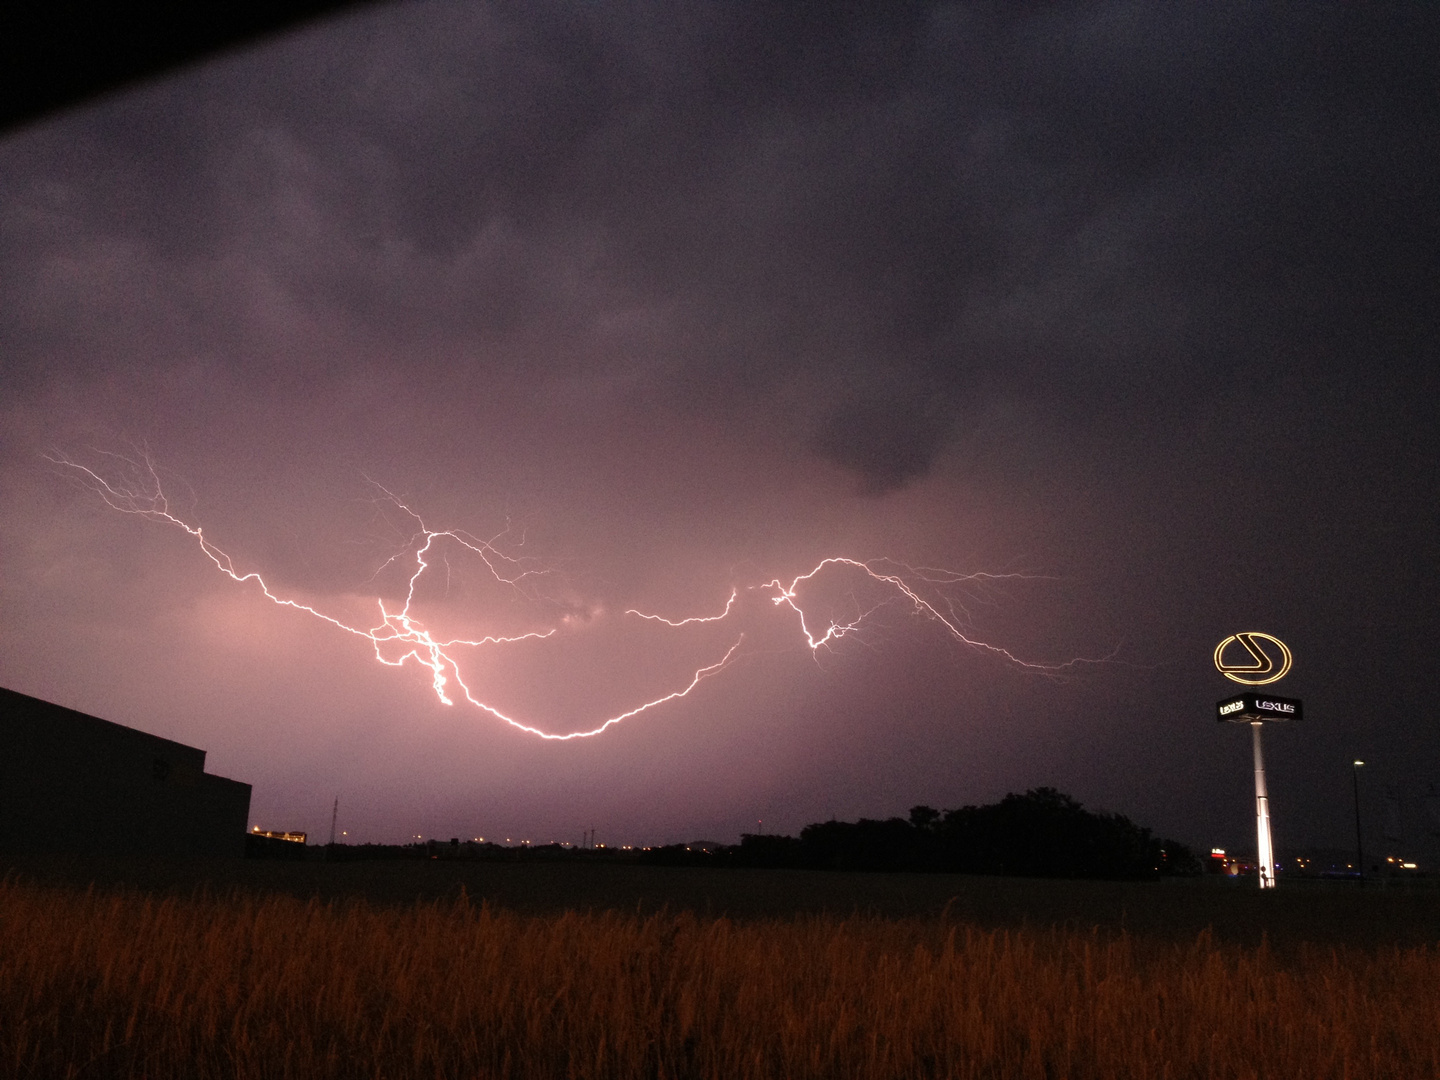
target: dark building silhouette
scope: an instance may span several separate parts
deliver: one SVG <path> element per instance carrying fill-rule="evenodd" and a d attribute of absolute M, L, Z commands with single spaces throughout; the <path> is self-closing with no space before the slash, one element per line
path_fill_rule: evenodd
<path fill-rule="evenodd" d="M 251 785 L 204 773 L 206 752 L 0 687 L 0 851 L 14 853 L 55 852 L 243 857 Z"/>

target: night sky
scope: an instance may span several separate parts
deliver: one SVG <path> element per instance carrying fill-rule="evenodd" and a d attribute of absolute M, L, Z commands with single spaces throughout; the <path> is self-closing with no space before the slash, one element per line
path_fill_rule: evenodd
<path fill-rule="evenodd" d="M 1265 630 L 1291 645 L 1296 666 L 1275 691 L 1305 700 L 1306 720 L 1265 731 L 1277 849 L 1352 842 L 1351 759 L 1361 757 L 1369 846 L 1440 855 L 1422 799 L 1440 780 L 1436 687 L 1440 361 L 1440 13 L 1431 5 L 1138 5 L 837 5 L 575 3 L 368 6 L 23 126 L 0 138 L 0 684 L 209 750 L 209 770 L 254 784 L 251 823 L 327 834 L 333 798 L 348 839 L 394 842 L 418 835 L 632 843 L 713 838 L 982 802 L 1045 784 L 1199 846 L 1254 847 L 1249 732 L 1214 721 L 1214 703 L 1233 689 L 1211 666 L 1214 644 L 1235 631 Z M 577 731 L 683 686 L 745 634 L 730 664 L 679 699 L 588 738 L 549 743 L 433 693 L 427 670 L 378 664 L 368 643 L 225 578 L 180 528 L 111 510 L 61 455 L 116 481 L 138 476 L 110 453 L 152 460 L 175 513 L 284 596 L 367 627 L 403 603 L 416 523 L 385 497 L 389 491 L 435 528 L 489 540 L 527 576 L 507 586 L 451 541 L 418 585 L 411 613 L 446 638 L 556 631 L 547 639 L 454 650 L 475 694 L 549 732 Z M 767 582 L 806 573 L 827 555 L 1004 576 L 943 587 L 959 630 L 1026 663 L 972 645 L 843 566 L 816 578 L 807 610 L 822 625 L 874 609 L 863 629 L 813 653 Z M 624 614 L 717 615 L 740 588 L 730 619 L 675 629 Z"/>

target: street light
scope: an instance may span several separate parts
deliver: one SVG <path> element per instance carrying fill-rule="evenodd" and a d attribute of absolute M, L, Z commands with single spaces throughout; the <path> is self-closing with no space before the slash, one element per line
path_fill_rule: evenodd
<path fill-rule="evenodd" d="M 1358 769 L 1366 764 L 1363 760 L 1355 759 L 1352 763 L 1352 774 L 1357 854 L 1357 863 L 1360 883 L 1363 888 L 1364 882 L 1364 866 L 1359 797 L 1358 792 Z"/>

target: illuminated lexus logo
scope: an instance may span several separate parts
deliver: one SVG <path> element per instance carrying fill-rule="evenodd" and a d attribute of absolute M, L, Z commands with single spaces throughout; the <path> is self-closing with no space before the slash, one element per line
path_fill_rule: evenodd
<path fill-rule="evenodd" d="M 1279 681 L 1289 670 L 1292 663 L 1292 654 L 1286 645 L 1273 635 L 1257 632 L 1247 632 L 1233 635 L 1220 642 L 1213 653 L 1216 669 L 1233 681 L 1242 684 L 1256 686 Z M 1226 661 L 1227 651 L 1231 660 L 1242 660 L 1238 663 Z M 1263 647 L 1261 641 L 1269 644 Z M 1278 660 L 1271 654 L 1278 654 Z"/>

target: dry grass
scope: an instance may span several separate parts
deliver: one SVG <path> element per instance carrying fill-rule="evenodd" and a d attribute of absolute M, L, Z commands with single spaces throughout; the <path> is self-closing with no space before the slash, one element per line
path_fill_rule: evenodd
<path fill-rule="evenodd" d="M 462 900 L 394 908 L 300 900 L 286 896 L 176 897 L 88 892 L 23 883 L 0 881 L 0 1076 L 270 1077 L 805 1077 L 1142 1078 L 1181 1077 L 1412 1078 L 1440 1076 L 1440 954 L 1431 946 L 1366 949 L 1302 946 L 1284 955 L 1218 943 L 1207 934 L 1183 943 L 1111 933 L 982 928 L 939 920 L 815 916 L 741 923 L 690 915 L 519 915 Z"/>

